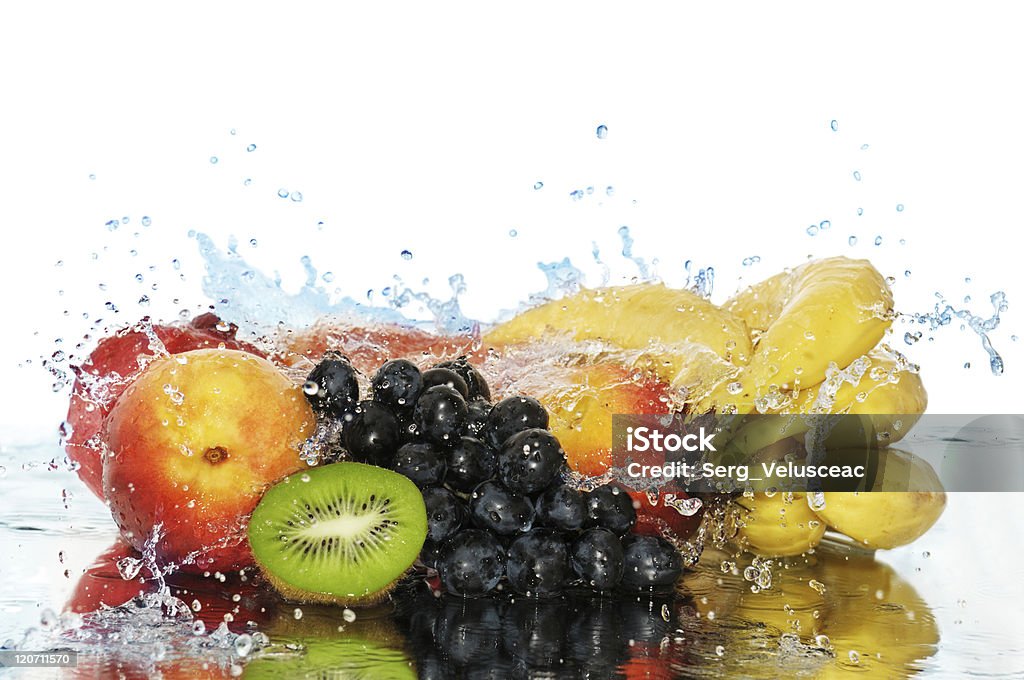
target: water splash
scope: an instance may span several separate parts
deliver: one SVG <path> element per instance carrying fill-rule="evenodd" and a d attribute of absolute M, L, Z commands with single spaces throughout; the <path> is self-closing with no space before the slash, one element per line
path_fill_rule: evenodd
<path fill-rule="evenodd" d="M 529 295 L 531 304 L 543 301 L 555 299 L 578 292 L 584 284 L 584 277 L 583 272 L 573 265 L 567 256 L 560 261 L 548 263 L 539 262 L 537 265 L 546 278 L 547 284 L 546 290 Z"/>
<path fill-rule="evenodd" d="M 302 258 L 302 265 L 306 273 L 306 284 L 298 293 L 290 294 L 283 290 L 279 273 L 272 278 L 253 268 L 234 252 L 222 253 L 207 234 L 197 233 L 195 237 L 207 272 L 202 281 L 203 292 L 217 304 L 218 314 L 226 321 L 236 324 L 241 332 L 256 336 L 262 335 L 278 322 L 297 329 L 308 326 L 323 316 L 375 321 L 383 323 L 410 323 L 409 319 L 391 308 L 370 307 L 347 296 L 333 302 L 327 290 L 318 284 L 317 271 L 309 257 Z"/>
<path fill-rule="evenodd" d="M 634 239 L 631 237 L 629 226 L 622 226 L 617 230 L 622 243 L 622 248 L 621 252 L 622 256 L 636 264 L 642 281 L 651 281 L 652 277 L 649 265 L 644 258 L 634 255 L 633 252 Z"/>
<path fill-rule="evenodd" d="M 715 272 L 714 268 L 710 266 L 706 268 L 698 268 L 696 274 L 692 273 L 693 261 L 688 259 L 684 264 L 684 270 L 687 272 L 686 287 L 701 296 L 710 299 L 713 291 Z"/>
<path fill-rule="evenodd" d="M 990 296 L 990 301 L 993 307 L 993 314 L 987 318 L 973 313 L 967 309 L 957 309 L 938 293 L 935 295 L 940 299 L 932 312 L 903 315 L 916 323 L 928 325 L 930 331 L 935 331 L 944 326 L 950 325 L 954 319 L 959 319 L 980 337 L 983 348 L 989 356 L 990 367 L 993 375 L 1001 375 L 1005 369 L 1004 360 L 992 345 L 989 334 L 997 328 L 1001 321 L 1001 314 L 1008 309 L 1008 302 L 1004 291 L 997 291 Z"/>

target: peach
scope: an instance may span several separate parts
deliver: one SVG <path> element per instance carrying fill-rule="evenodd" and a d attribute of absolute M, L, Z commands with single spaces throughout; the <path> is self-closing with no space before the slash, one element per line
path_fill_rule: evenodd
<path fill-rule="evenodd" d="M 125 541 L 141 551 L 159 524 L 163 533 L 155 545 L 157 559 L 197 570 L 229 570 L 253 563 L 245 535 L 247 520 L 265 489 L 272 483 L 306 465 L 299 456 L 301 444 L 315 428 L 315 417 L 301 390 L 267 360 L 247 352 L 225 349 L 202 349 L 154 360 L 120 397 L 106 420 L 106 441 L 111 453 L 103 463 L 103 491 Z"/>

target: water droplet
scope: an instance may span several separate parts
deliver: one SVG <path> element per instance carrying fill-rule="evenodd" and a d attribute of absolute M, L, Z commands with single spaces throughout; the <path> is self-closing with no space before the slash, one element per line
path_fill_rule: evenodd
<path fill-rule="evenodd" d="M 131 580 L 135 578 L 141 570 L 142 564 L 142 560 L 131 557 L 125 557 L 117 561 L 116 566 L 121 577 L 125 580 Z"/>
<path fill-rule="evenodd" d="M 854 246 L 856 245 L 858 240 L 856 236 L 852 235 L 848 237 L 848 242 L 850 246 Z"/>
<path fill-rule="evenodd" d="M 250 143 L 246 148 L 247 153 L 248 152 L 252 152 L 256 150 L 257 148 L 256 144 L 255 144 Z"/>
<path fill-rule="evenodd" d="M 43 630 L 53 630 L 59 625 L 59 616 L 51 609 L 47 608 L 42 611 L 40 615 L 40 624 Z"/>
<path fill-rule="evenodd" d="M 909 270 L 905 270 L 904 274 L 908 279 L 911 275 L 911 270 L 907 269 Z"/>
<path fill-rule="evenodd" d="M 923 333 L 919 331 L 914 333 L 909 332 L 905 333 L 904 338 L 904 342 L 908 345 L 912 345 L 917 343 L 921 338 Z"/>
<path fill-rule="evenodd" d="M 900 204 L 897 204 L 896 208 L 897 212 L 903 212 L 904 210 L 904 206 L 901 202 Z"/>
<path fill-rule="evenodd" d="M 210 164 L 217 164 L 219 160 L 217 156 L 211 156 L 209 160 Z"/>
<path fill-rule="evenodd" d="M 755 255 L 745 258 L 742 262 L 742 266 L 748 267 L 761 261 L 760 256 Z"/>
<path fill-rule="evenodd" d="M 615 191 L 613 186 L 609 185 L 608 187 L 607 185 L 605 192 L 607 196 L 613 196 Z"/>
<path fill-rule="evenodd" d="M 198 619 L 192 623 L 192 631 L 193 635 L 200 636 L 204 634 L 206 630 L 205 623 L 200 619 Z"/>
<path fill-rule="evenodd" d="M 151 226 L 152 222 L 151 218 L 148 216 L 144 216 L 141 218 L 141 222 L 142 226 L 147 227 Z"/>
<path fill-rule="evenodd" d="M 236 129 L 232 128 L 231 130 L 230 128 L 229 134 L 233 136 L 237 134 L 237 133 Z"/>
<path fill-rule="evenodd" d="M 252 178 L 247 178 L 243 181 L 243 185 L 246 186 L 252 185 L 251 184 L 252 180 L 250 179 Z"/>
<path fill-rule="evenodd" d="M 104 224 L 110 232 L 117 230 L 120 225 L 119 220 L 115 219 L 111 219 Z"/>
<path fill-rule="evenodd" d="M 413 257 L 413 253 L 407 249 L 403 249 L 400 254 L 403 260 L 410 261 Z"/>
<path fill-rule="evenodd" d="M 861 181 L 862 177 L 860 172 L 859 170 L 853 172 L 853 178 L 857 181 Z"/>
<path fill-rule="evenodd" d="M 820 222 L 819 227 L 822 230 L 826 230 L 830 228 L 831 224 L 830 220 L 824 220 Z"/>
<path fill-rule="evenodd" d="M 716 655 L 722 657 L 720 656 L 724 656 L 725 652 L 725 647 L 721 645 L 717 645 L 715 649 Z"/>
<path fill-rule="evenodd" d="M 862 144 L 860 148 L 862 150 L 866 150 L 869 148 L 869 144 L 865 143 L 866 144 Z"/>
<path fill-rule="evenodd" d="M 963 368 L 965 369 L 969 369 L 971 368 L 971 364 L 970 362 L 966 362 L 963 364 Z"/>
<path fill-rule="evenodd" d="M 874 245 L 876 246 L 880 246 L 882 242 L 882 236 L 880 235 L 874 239 Z"/>
<path fill-rule="evenodd" d="M 837 120 L 833 119 L 830 123 L 830 128 L 833 132 L 837 132 L 839 128 L 839 125 Z"/>
<path fill-rule="evenodd" d="M 808 583 L 809 587 L 811 588 L 820 594 L 824 594 L 826 591 L 826 586 L 822 583 L 812 578 Z"/>
<path fill-rule="evenodd" d="M 247 656 L 251 651 L 253 647 L 253 640 L 251 636 L 247 634 L 242 634 L 235 638 L 234 647 L 236 654 L 241 657 Z"/>
<path fill-rule="evenodd" d="M 91 174 L 87 177 L 91 180 L 95 180 L 96 179 L 96 175 L 95 174 Z"/>
<path fill-rule="evenodd" d="M 301 608 L 295 608 L 293 613 L 294 617 L 296 620 L 300 620 L 303 616 L 303 612 Z"/>
<path fill-rule="evenodd" d="M 850 663 L 855 664 L 859 664 L 860 657 L 859 653 L 855 650 L 849 650 L 848 656 Z"/>
<path fill-rule="evenodd" d="M 544 184 L 542 181 L 536 181 L 533 186 L 534 190 L 539 190 L 543 188 Z"/>
<path fill-rule="evenodd" d="M 806 231 L 808 235 L 813 236 L 817 235 L 819 229 L 817 225 L 813 224 L 807 227 Z"/>
<path fill-rule="evenodd" d="M 515 229 L 510 229 L 508 233 L 511 238 L 516 238 L 518 235 L 518 231 Z"/>
<path fill-rule="evenodd" d="M 280 188 L 277 193 L 277 195 L 281 198 L 287 198 L 289 195 L 289 191 L 283 188 Z"/>
<path fill-rule="evenodd" d="M 345 608 L 342 613 L 342 617 L 347 623 L 351 623 L 355 621 L 357 617 L 356 613 L 352 610 L 348 608 Z"/>
<path fill-rule="evenodd" d="M 598 139 L 606 139 L 608 134 L 608 129 L 606 125 L 602 124 L 596 128 L 596 135 Z"/>
<path fill-rule="evenodd" d="M 334 272 L 326 271 L 321 277 L 324 282 L 328 283 L 332 283 L 335 278 Z"/>
<path fill-rule="evenodd" d="M 301 192 L 296 191 L 291 193 L 291 197 L 290 197 L 293 202 L 300 202 L 303 200 L 303 196 Z"/>

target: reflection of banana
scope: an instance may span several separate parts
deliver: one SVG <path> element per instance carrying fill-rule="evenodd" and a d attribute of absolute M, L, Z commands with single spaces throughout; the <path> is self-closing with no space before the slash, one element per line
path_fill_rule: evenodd
<path fill-rule="evenodd" d="M 937 520 L 944 510 L 946 499 L 941 483 L 932 467 L 924 460 L 909 453 L 894 449 L 881 449 L 879 453 L 879 469 L 872 492 L 828 492 L 824 494 L 825 506 L 815 512 L 831 527 L 872 548 L 891 548 L 910 543 L 928 530 Z"/>
<path fill-rule="evenodd" d="M 483 338 L 488 345 L 507 345 L 533 341 L 548 335 L 567 334 L 576 340 L 603 340 L 624 349 L 641 350 L 653 348 L 661 360 L 652 366 L 663 380 L 674 381 L 679 374 L 697 370 L 694 363 L 701 363 L 706 372 L 709 358 L 716 357 L 711 363 L 721 364 L 719 375 L 732 364 L 744 364 L 751 355 L 751 343 L 745 324 L 732 314 L 691 291 L 668 288 L 660 284 L 641 284 L 630 286 L 588 290 L 529 309 L 492 330 Z M 699 362 L 691 358 L 694 353 L 705 355 Z"/>
<path fill-rule="evenodd" d="M 699 412 L 716 406 L 735 405 L 740 413 L 753 410 L 755 403 L 770 394 L 790 392 L 801 386 L 814 386 L 823 380 L 830 365 L 846 366 L 875 346 L 891 323 L 893 299 L 884 277 L 867 261 L 836 257 L 806 263 L 789 272 L 783 272 L 745 290 L 726 303 L 724 308 L 745 321 L 757 339 L 754 353 L 748 364 L 732 382 L 724 382 L 698 404 Z"/>
<path fill-rule="evenodd" d="M 920 661 L 934 654 L 939 640 L 938 627 L 928 605 L 909 584 L 899 577 L 890 566 L 875 561 L 869 556 L 855 553 L 844 556 L 820 553 L 819 577 L 828 589 L 826 595 L 836 590 L 837 610 L 828 619 L 825 629 L 835 653 L 835 660 L 821 671 L 820 678 L 851 678 L 850 671 L 857 671 L 857 677 L 880 678 L 907 677 L 913 675 Z"/>
<path fill-rule="evenodd" d="M 740 518 L 743 524 L 739 529 L 738 538 L 742 545 L 754 553 L 763 556 L 788 556 L 799 555 L 818 545 L 826 529 L 825 523 L 809 508 L 804 494 L 778 492 L 768 496 L 763 493 L 756 493 L 753 498 L 739 497 L 734 502 L 744 510 Z"/>

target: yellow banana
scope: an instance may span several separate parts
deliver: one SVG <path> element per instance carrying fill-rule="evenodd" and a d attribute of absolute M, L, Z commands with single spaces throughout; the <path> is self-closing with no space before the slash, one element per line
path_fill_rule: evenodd
<path fill-rule="evenodd" d="M 651 366 L 663 380 L 677 386 L 688 381 L 711 385 L 710 377 L 720 383 L 724 376 L 736 373 L 733 366 L 745 363 L 751 355 L 751 343 L 745 323 L 732 314 L 691 291 L 668 288 L 661 284 L 639 284 L 630 286 L 583 290 L 571 296 L 539 305 L 492 329 L 484 338 L 485 343 L 498 346 L 522 343 L 553 335 L 567 335 L 576 340 L 602 340 L 624 349 L 649 350 L 658 358 Z"/>
<path fill-rule="evenodd" d="M 750 412 L 759 406 L 771 408 L 778 395 L 822 382 L 830 365 L 847 366 L 879 343 L 892 320 L 892 294 L 883 277 L 868 261 L 835 257 L 810 262 L 772 277 L 743 291 L 725 304 L 723 308 L 746 322 L 756 340 L 753 355 L 735 378 L 721 383 L 698 403 L 698 412 L 714 408 Z"/>
<path fill-rule="evenodd" d="M 817 413 L 857 415 L 866 416 L 862 433 L 846 428 L 831 434 L 827 448 L 847 448 L 864 447 L 872 444 L 863 438 L 865 434 L 876 437 L 878 444 L 883 445 L 898 442 L 913 426 L 927 407 L 927 394 L 916 368 L 908 363 L 903 356 L 882 344 L 841 371 L 831 371 L 823 383 L 800 392 L 797 399 L 772 412 L 782 414 L 777 417 L 755 416 L 736 430 L 729 440 L 726 450 L 741 458 L 788 437 L 802 437 L 808 430 L 812 421 L 798 416 Z"/>
<path fill-rule="evenodd" d="M 824 497 L 825 505 L 815 511 L 830 527 L 871 548 L 892 548 L 909 543 L 925 533 L 940 517 L 945 507 L 946 497 L 936 473 L 928 462 L 907 452 L 889 448 L 878 451 L 878 472 L 873 490 L 864 492 L 825 492 Z"/>
<path fill-rule="evenodd" d="M 809 507 L 804 494 L 776 492 L 769 496 L 763 493 L 756 493 L 753 498 L 740 497 L 734 501 L 741 509 L 738 539 L 742 545 L 755 554 L 767 557 L 793 556 L 805 553 L 820 542 L 827 526 Z"/>

